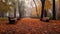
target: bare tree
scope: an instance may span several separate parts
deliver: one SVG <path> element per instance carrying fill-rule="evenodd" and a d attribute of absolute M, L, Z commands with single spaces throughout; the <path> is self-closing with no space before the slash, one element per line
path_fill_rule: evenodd
<path fill-rule="evenodd" d="M 34 4 L 35 4 L 37 16 L 39 16 L 38 11 L 37 5 L 35 1 L 36 0 L 33 0 Z"/>
<path fill-rule="evenodd" d="M 16 2 L 13 2 L 13 5 L 15 5 L 14 10 L 14 18 L 16 18 Z"/>
<path fill-rule="evenodd" d="M 19 14 L 19 18 L 21 18 L 21 14 L 20 9 L 21 7 L 19 6 L 21 6 L 18 0 L 18 8 Z"/>
<path fill-rule="evenodd" d="M 41 16 L 41 20 L 43 17 L 44 10 L 45 0 L 41 0 L 42 6 Z"/>
<path fill-rule="evenodd" d="M 19 14 L 19 18 L 23 17 L 21 16 L 24 15 L 24 8 L 25 10 L 24 3 L 26 2 L 22 1 L 18 1 L 18 6 Z"/>
<path fill-rule="evenodd" d="M 53 0 L 53 19 L 55 20 L 56 19 L 56 15 L 55 4 L 55 0 Z"/>

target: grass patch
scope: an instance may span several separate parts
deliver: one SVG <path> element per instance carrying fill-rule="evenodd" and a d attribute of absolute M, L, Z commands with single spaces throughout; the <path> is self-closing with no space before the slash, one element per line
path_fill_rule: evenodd
<path fill-rule="evenodd" d="M 8 21 L 8 18 L 1 18 L 0 16 L 0 21 Z"/>

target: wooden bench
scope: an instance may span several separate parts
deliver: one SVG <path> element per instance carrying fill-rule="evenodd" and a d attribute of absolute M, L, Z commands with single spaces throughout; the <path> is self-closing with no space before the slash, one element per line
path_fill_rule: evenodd
<path fill-rule="evenodd" d="M 49 22 L 50 18 L 48 17 L 44 17 L 43 16 L 42 21 L 47 22 Z"/>
<path fill-rule="evenodd" d="M 9 23 L 9 24 L 13 24 L 16 23 L 17 19 L 16 18 L 12 18 L 8 17 Z"/>

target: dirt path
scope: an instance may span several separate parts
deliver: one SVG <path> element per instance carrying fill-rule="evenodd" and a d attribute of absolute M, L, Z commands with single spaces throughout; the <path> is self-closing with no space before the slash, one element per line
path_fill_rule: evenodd
<path fill-rule="evenodd" d="M 60 34 L 60 21 L 58 20 L 50 20 L 50 22 L 43 22 L 38 19 L 28 18 L 22 18 L 22 19 L 17 21 L 17 23 L 13 24 L 8 24 L 8 22 L 0 22 L 0 34 Z"/>

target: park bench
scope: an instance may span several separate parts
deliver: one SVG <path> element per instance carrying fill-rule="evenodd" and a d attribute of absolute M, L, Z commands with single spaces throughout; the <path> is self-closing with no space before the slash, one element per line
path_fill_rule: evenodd
<path fill-rule="evenodd" d="M 43 17 L 41 20 L 45 22 L 49 22 L 50 18 L 48 17 Z"/>
<path fill-rule="evenodd" d="M 8 17 L 9 23 L 9 24 L 13 24 L 16 23 L 17 19 L 12 17 Z"/>

